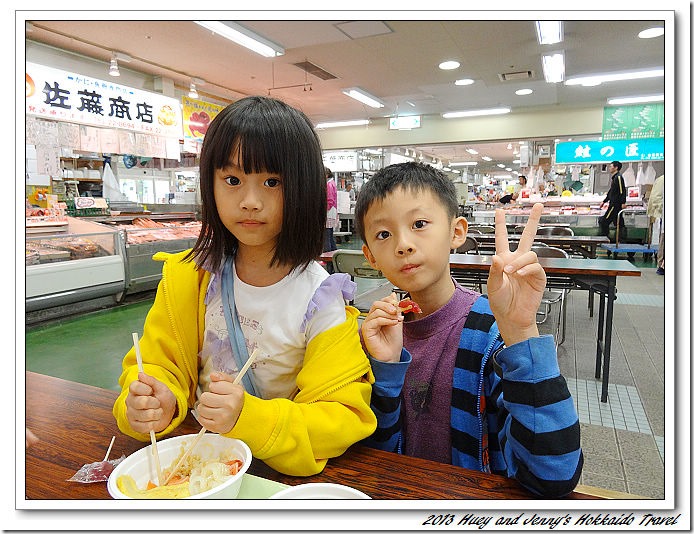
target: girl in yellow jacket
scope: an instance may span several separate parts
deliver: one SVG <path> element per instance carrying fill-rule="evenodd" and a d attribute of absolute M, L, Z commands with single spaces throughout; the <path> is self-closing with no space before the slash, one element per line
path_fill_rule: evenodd
<path fill-rule="evenodd" d="M 200 187 L 202 202 L 202 229 L 194 248 L 177 254 L 158 253 L 154 258 L 164 260 L 162 278 L 152 307 L 146 319 L 140 345 L 145 372 L 139 374 L 134 349 L 126 354 L 119 383 L 123 389 L 112 410 L 122 432 L 146 442 L 151 428 L 161 438 L 183 422 L 189 408 L 195 408 L 197 419 L 207 430 L 245 441 L 256 456 L 278 471 L 293 475 L 310 475 L 321 471 L 329 458 L 335 457 L 374 431 L 377 422 L 369 406 L 373 376 L 359 340 L 356 309 L 345 305 L 355 287 L 347 275 L 329 275 L 315 260 L 322 250 L 326 211 L 326 194 L 320 142 L 306 115 L 280 101 L 265 97 L 247 97 L 228 106 L 212 121 L 203 142 L 200 165 Z M 257 350 L 254 362 L 239 385 L 231 383 L 245 362 Z"/>

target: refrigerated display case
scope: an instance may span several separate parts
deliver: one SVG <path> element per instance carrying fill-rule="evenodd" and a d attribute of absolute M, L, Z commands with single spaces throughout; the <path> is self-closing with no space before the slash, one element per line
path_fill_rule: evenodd
<path fill-rule="evenodd" d="M 25 304 L 27 312 L 49 309 L 57 309 L 62 307 L 103 298 L 117 303 L 126 289 L 125 264 L 125 249 L 123 235 L 119 231 L 88 220 L 67 217 L 67 224 L 59 227 L 47 227 L 43 229 L 28 226 L 26 238 L 26 272 Z"/>
<path fill-rule="evenodd" d="M 190 248 L 195 244 L 202 224 L 195 220 L 195 213 L 191 212 L 156 213 L 120 215 L 99 219 L 102 224 L 116 229 L 123 234 L 126 252 L 126 293 L 131 294 L 155 289 L 161 279 L 162 263 L 151 258 L 157 252 L 176 253 Z"/>

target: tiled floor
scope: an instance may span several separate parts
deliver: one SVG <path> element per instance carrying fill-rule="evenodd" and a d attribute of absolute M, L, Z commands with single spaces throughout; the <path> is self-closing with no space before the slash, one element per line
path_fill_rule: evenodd
<path fill-rule="evenodd" d="M 664 462 L 665 458 L 664 407 L 665 358 L 664 337 L 664 277 L 656 275 L 654 262 L 637 262 L 643 276 L 618 278 L 608 402 L 600 402 L 601 381 L 594 379 L 595 357 L 595 337 L 597 317 L 589 317 L 586 291 L 571 291 L 567 298 L 566 341 L 557 349 L 560 367 L 572 393 L 579 414 L 585 462 L 580 483 L 657 499 L 664 498 Z M 26 366 L 29 370 L 116 390 L 122 357 L 131 345 L 131 332 L 141 332 L 145 316 L 151 304 L 150 299 L 56 323 L 28 329 L 26 335 Z M 541 331 L 551 332 L 557 307 L 541 327 Z M 345 248 L 360 248 L 360 244 L 353 239 L 339 246 Z"/>

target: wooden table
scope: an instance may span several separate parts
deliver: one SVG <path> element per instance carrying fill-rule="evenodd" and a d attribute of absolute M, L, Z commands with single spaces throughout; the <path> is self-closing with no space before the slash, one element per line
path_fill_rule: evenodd
<path fill-rule="evenodd" d="M 34 373 L 26 372 L 26 425 L 42 440 L 26 451 L 26 499 L 110 499 L 105 482 L 85 484 L 66 481 L 84 464 L 102 460 L 112 436 L 116 436 L 110 458 L 126 456 L 147 445 L 122 434 L 118 429 L 111 412 L 116 392 Z M 531 499 L 535 498 L 514 480 L 448 465 L 380 451 L 356 444 L 339 458 L 331 459 L 322 473 L 309 477 L 295 477 L 280 474 L 255 458 L 249 472 L 254 475 L 291 485 L 313 482 L 329 482 L 349 485 L 377 499 Z M 198 433 L 200 427 L 190 414 L 170 436 Z M 597 496 L 574 492 L 567 499 L 591 499 Z"/>
<path fill-rule="evenodd" d="M 571 282 L 574 289 L 589 290 L 589 307 L 592 315 L 594 293 L 600 296 L 597 336 L 595 377 L 599 379 L 602 373 L 601 401 L 607 403 L 613 319 L 614 309 L 613 305 L 616 298 L 616 277 L 621 276 L 641 276 L 640 270 L 625 260 L 584 259 L 570 258 L 547 258 L 541 257 L 537 259 L 547 274 L 547 287 L 566 287 L 567 279 Z M 450 254 L 451 270 L 470 277 L 470 283 L 486 283 L 491 262 L 492 256 L 488 255 L 460 254 Z"/>
<path fill-rule="evenodd" d="M 585 258 L 595 259 L 597 254 L 597 250 L 601 245 L 610 243 L 609 238 L 605 236 L 590 236 L 536 235 L 534 241 L 543 243 L 551 246 L 560 248 L 580 255 Z M 488 251 L 493 255 L 495 246 L 495 234 L 467 234 L 474 238 L 481 246 L 481 251 Z M 521 236 L 518 234 L 508 234 L 509 242 L 518 242 Z"/>

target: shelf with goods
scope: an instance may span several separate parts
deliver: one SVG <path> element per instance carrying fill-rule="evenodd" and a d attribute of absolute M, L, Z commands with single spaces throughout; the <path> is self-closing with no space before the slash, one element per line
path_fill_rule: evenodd
<path fill-rule="evenodd" d="M 90 221 L 66 216 L 66 225 L 60 228 L 47 226 L 41 232 L 39 227 L 27 223 L 26 247 L 26 293 L 25 300 L 28 322 L 33 311 L 34 319 L 39 316 L 46 318 L 74 313 L 76 303 L 90 303 L 95 307 L 118 302 L 126 289 L 125 260 L 125 247 L 123 237 L 117 230 Z M 88 309 L 91 304 L 84 304 L 81 308 Z"/>

